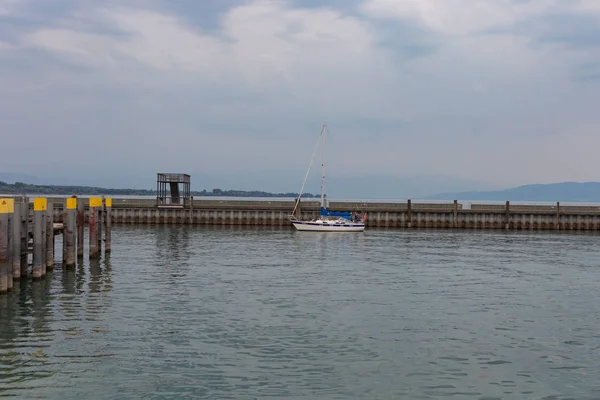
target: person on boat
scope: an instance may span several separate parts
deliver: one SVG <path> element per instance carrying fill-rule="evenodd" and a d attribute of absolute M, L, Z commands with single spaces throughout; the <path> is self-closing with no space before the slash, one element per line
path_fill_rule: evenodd
<path fill-rule="evenodd" d="M 354 222 L 357 223 L 359 222 L 359 217 L 358 212 L 355 212 L 354 215 Z"/>

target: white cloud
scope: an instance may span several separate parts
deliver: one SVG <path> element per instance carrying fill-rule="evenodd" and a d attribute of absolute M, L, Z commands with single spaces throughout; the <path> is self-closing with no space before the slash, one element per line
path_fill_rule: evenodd
<path fill-rule="evenodd" d="M 534 17 L 550 13 L 569 12 L 577 13 L 600 12 L 600 3 L 596 0 L 578 0 L 574 1 L 560 0 L 543 0 L 525 1 L 503 0 L 366 0 L 360 10 L 373 17 L 398 19 L 416 23 L 425 28 L 447 35 L 470 35 L 491 29 L 505 26 Z"/>

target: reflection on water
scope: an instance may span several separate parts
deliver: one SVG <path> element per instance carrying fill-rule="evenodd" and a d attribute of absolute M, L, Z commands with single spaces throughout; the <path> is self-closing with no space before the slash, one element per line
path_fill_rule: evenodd
<path fill-rule="evenodd" d="M 597 235 L 541 234 L 528 233 L 378 230 L 361 233 L 310 233 L 278 228 L 202 227 L 114 227 L 112 255 L 96 260 L 82 260 L 69 270 L 58 264 L 43 281 L 21 281 L 10 295 L 0 297 L 0 396 L 54 399 L 189 398 L 299 398 L 451 398 L 553 399 L 600 398 L 600 257 Z"/>
<path fill-rule="evenodd" d="M 102 260 L 86 264 L 79 262 L 75 268 L 66 269 L 59 264 L 42 279 L 35 281 L 24 279 L 15 284 L 14 291 L 8 295 L 0 297 L 0 365 L 2 372 L 0 383 L 0 396 L 6 395 L 29 396 L 37 390 L 44 391 L 49 385 L 57 389 L 56 382 L 57 374 L 66 375 L 80 373 L 82 366 L 93 368 L 91 360 L 106 353 L 102 341 L 94 340 L 93 333 L 106 330 L 102 315 L 105 309 L 110 306 L 110 297 L 106 297 L 106 292 L 111 290 L 111 266 L 109 257 Z M 65 379 L 60 386 L 70 386 Z"/>

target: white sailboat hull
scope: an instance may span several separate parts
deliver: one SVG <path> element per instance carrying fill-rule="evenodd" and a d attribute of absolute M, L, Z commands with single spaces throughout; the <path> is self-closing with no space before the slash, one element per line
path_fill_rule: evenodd
<path fill-rule="evenodd" d="M 330 232 L 362 232 L 365 228 L 365 224 L 361 223 L 347 222 L 345 223 L 321 221 L 292 221 L 292 223 L 298 231 L 307 231 Z"/>

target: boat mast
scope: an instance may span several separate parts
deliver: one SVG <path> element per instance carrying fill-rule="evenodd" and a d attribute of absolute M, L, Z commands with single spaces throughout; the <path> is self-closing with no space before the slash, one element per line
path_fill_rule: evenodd
<path fill-rule="evenodd" d="M 305 186 L 309 175 L 310 170 L 314 160 L 318 147 L 324 132 L 322 128 L 312 154 L 308 169 L 307 170 L 303 184 L 298 197 L 296 200 L 294 207 L 292 211 L 293 216 L 299 204 Z"/>
<path fill-rule="evenodd" d="M 323 124 L 323 138 L 322 159 L 322 172 L 321 193 L 321 207 L 325 207 L 324 197 L 325 193 L 324 191 L 325 185 L 325 164 L 326 142 L 326 124 Z"/>

